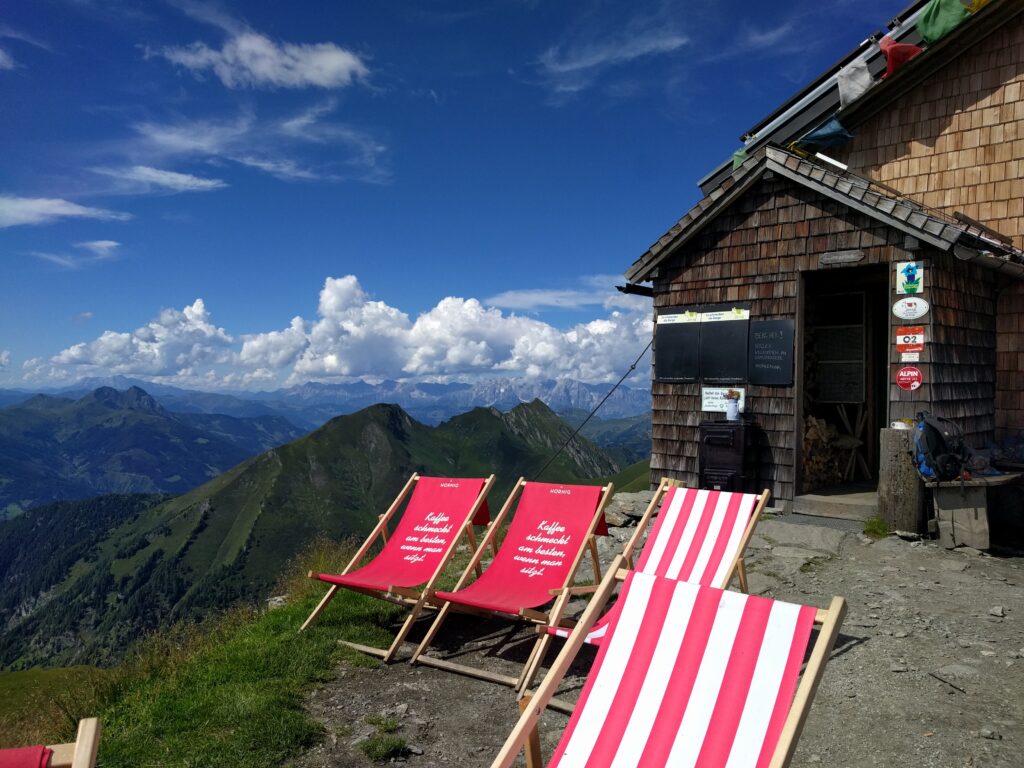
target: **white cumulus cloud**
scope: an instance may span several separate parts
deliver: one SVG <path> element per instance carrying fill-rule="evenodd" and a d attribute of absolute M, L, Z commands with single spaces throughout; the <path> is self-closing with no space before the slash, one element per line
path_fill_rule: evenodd
<path fill-rule="evenodd" d="M 198 299 L 181 310 L 163 309 L 153 321 L 131 332 L 106 331 L 95 340 L 74 345 L 53 356 L 50 361 L 54 366 L 73 367 L 83 371 L 106 371 L 112 373 L 169 376 L 187 371 L 199 364 L 221 362 L 230 357 L 229 348 L 234 340 L 225 330 L 214 325 L 202 299 Z"/>
<path fill-rule="evenodd" d="M 290 327 L 282 331 L 272 331 L 267 333 L 243 336 L 243 343 L 239 358 L 240 362 L 248 366 L 260 366 L 259 370 L 280 369 L 292 364 L 298 356 L 308 345 L 305 323 L 301 317 L 297 316 L 292 319 Z"/>
<path fill-rule="evenodd" d="M 447 378 L 506 372 L 518 375 L 571 377 L 594 381 L 610 380 L 634 359 L 651 337 L 650 303 L 612 312 L 606 317 L 563 330 L 536 318 L 504 313 L 497 307 L 487 307 L 475 298 L 446 297 L 411 321 L 407 314 L 383 302 L 370 299 L 355 277 L 351 275 L 340 278 L 328 278 L 320 294 L 317 321 L 308 326 L 297 316 L 288 329 L 246 337 L 240 361 L 250 366 L 291 367 L 290 382 L 321 378 L 349 378 L 363 376 L 407 378 Z M 301 334 L 303 327 L 308 327 L 304 340 Z"/>
<path fill-rule="evenodd" d="M 300 44 L 275 42 L 263 34 L 250 30 L 233 33 L 219 50 L 199 41 L 183 47 L 164 47 L 159 52 L 164 58 L 198 75 L 210 71 L 228 88 L 341 88 L 367 76 L 370 70 L 358 55 L 333 43 Z"/>
<path fill-rule="evenodd" d="M 399 373 L 407 356 L 407 343 L 410 321 L 406 314 L 382 302 L 370 300 L 353 275 L 340 278 L 327 278 L 320 293 L 318 311 L 320 318 L 313 325 L 309 335 L 309 344 L 294 366 L 294 374 L 298 379 L 324 377 L 388 376 Z"/>
<path fill-rule="evenodd" d="M 9 350 L 0 350 L 0 370 L 4 370 L 9 367 L 11 358 L 11 354 Z"/>
<path fill-rule="evenodd" d="M 104 372 L 150 376 L 183 386 L 230 387 L 261 387 L 312 380 L 338 380 L 391 378 L 438 381 L 498 375 L 579 379 L 592 382 L 617 380 L 650 341 L 652 332 L 650 303 L 614 309 L 603 302 L 602 316 L 561 329 L 536 317 L 507 312 L 473 298 L 448 296 L 414 318 L 398 308 L 370 296 L 354 275 L 327 278 L 319 294 L 315 319 L 296 316 L 282 329 L 234 337 L 213 322 L 201 298 L 181 310 L 165 309 L 150 323 L 132 332 L 107 331 L 94 340 L 69 347 L 47 360 L 38 360 L 27 366 L 31 377 L 89 375 Z"/>
<path fill-rule="evenodd" d="M 48 223 L 64 218 L 83 218 L 103 220 L 126 220 L 131 218 L 130 214 L 98 208 L 84 206 L 59 198 L 29 198 L 4 195 L 0 195 L 0 228 L 22 225 L 31 225 Z"/>

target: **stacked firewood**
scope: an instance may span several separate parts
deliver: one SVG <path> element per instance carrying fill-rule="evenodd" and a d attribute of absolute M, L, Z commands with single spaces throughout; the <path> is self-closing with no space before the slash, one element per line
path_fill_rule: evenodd
<path fill-rule="evenodd" d="M 808 415 L 805 422 L 803 445 L 803 456 L 802 493 L 809 493 L 819 488 L 839 484 L 842 480 L 843 474 L 840 465 L 841 453 L 835 444 L 839 435 L 836 427 L 821 419 Z"/>

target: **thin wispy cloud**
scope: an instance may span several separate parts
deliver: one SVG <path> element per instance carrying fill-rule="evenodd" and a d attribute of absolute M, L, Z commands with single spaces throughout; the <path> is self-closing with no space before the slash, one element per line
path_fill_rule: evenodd
<path fill-rule="evenodd" d="M 169 171 L 141 165 L 117 168 L 93 168 L 94 172 L 116 179 L 120 184 L 119 192 L 125 193 L 166 192 L 170 193 L 211 191 L 228 187 L 227 183 L 219 179 L 199 177 L 191 174 Z"/>
<path fill-rule="evenodd" d="M 287 159 L 262 158 L 248 155 L 234 155 L 231 159 L 242 165 L 263 171 L 279 179 L 287 181 L 294 181 L 333 180 L 330 176 L 320 174 L 308 168 L 302 167 L 295 162 Z"/>
<path fill-rule="evenodd" d="M 0 370 L 4 370 L 9 367 L 11 358 L 11 354 L 9 350 L 0 350 Z"/>
<path fill-rule="evenodd" d="M 87 250 L 100 257 L 106 258 L 112 256 L 115 251 L 120 247 L 121 243 L 111 240 L 97 240 L 93 241 L 88 241 L 74 244 L 79 248 Z"/>
<path fill-rule="evenodd" d="M 650 301 L 641 297 L 624 295 L 617 291 L 614 286 L 623 282 L 621 276 L 609 275 L 592 275 L 580 278 L 580 288 L 559 288 L 555 289 L 541 288 L 516 289 L 503 292 L 482 300 L 483 304 L 504 309 L 526 311 L 541 311 L 550 309 L 573 310 L 599 306 L 609 309 L 615 308 L 642 309 L 650 306 Z"/>
<path fill-rule="evenodd" d="M 807 49 L 809 45 L 807 38 L 797 32 L 796 21 L 789 20 L 772 27 L 759 28 L 744 24 L 734 39 L 717 51 L 704 57 L 704 62 L 711 62 L 757 55 L 786 55 Z"/>
<path fill-rule="evenodd" d="M 0 48 L 0 70 L 13 70 L 17 65 L 12 57 L 4 50 Z"/>
<path fill-rule="evenodd" d="M 345 123 L 323 119 L 337 107 L 333 99 L 283 119 L 259 121 L 253 113 L 246 112 L 233 119 L 180 120 L 170 123 L 142 122 L 133 126 L 139 138 L 134 155 L 169 160 L 178 157 L 225 160 L 259 170 L 286 181 L 332 181 L 355 180 L 373 183 L 386 182 L 391 177 L 385 163 L 388 147 L 368 133 Z M 338 147 L 329 162 L 312 160 L 308 145 Z M 202 183 L 219 181 L 192 177 L 195 181 L 178 180 L 183 188 L 175 191 L 193 191 L 216 188 Z M 149 184 L 157 184 L 155 174 L 149 172 Z M 165 177 L 168 188 L 172 189 L 170 177 Z"/>
<path fill-rule="evenodd" d="M 80 268 L 83 260 L 77 259 L 73 256 L 36 251 L 32 251 L 31 255 L 36 258 L 50 263 L 67 270 L 72 270 Z"/>
<path fill-rule="evenodd" d="M 16 40 L 33 46 L 49 52 L 53 52 L 53 48 L 47 43 L 21 30 L 16 29 L 4 24 L 0 24 L 0 38 L 4 38 Z"/>
<path fill-rule="evenodd" d="M 131 219 L 128 213 L 80 205 L 61 198 L 29 198 L 0 195 L 0 228 L 24 225 L 37 225 L 51 223 L 62 219 L 73 218 L 119 221 Z"/>
<path fill-rule="evenodd" d="M 638 17 L 625 21 L 617 31 L 598 30 L 585 26 L 570 30 L 562 41 L 551 46 L 537 58 L 536 68 L 543 82 L 555 96 L 556 103 L 573 94 L 578 93 L 594 86 L 606 73 L 623 70 L 636 62 L 675 54 L 690 43 L 689 37 L 677 29 L 665 13 L 650 17 Z"/>
<path fill-rule="evenodd" d="M 201 119 L 183 120 L 173 123 L 144 122 L 135 124 L 133 128 L 143 140 L 145 148 L 158 154 L 177 155 L 221 155 L 239 145 L 251 135 L 255 127 L 255 118 L 249 114 L 244 114 L 232 120 L 205 120 Z"/>
<path fill-rule="evenodd" d="M 246 25 L 221 9 L 216 3 L 206 2 L 200 2 L 196 0 L 168 0 L 170 5 L 177 8 L 191 18 L 197 21 L 219 28 L 228 34 L 237 34 L 246 30 Z"/>
<path fill-rule="evenodd" d="M 601 69 L 606 67 L 631 61 L 641 57 L 675 51 L 689 42 L 688 37 L 660 30 L 651 30 L 640 33 L 635 37 L 617 38 L 580 45 L 556 46 L 547 50 L 538 60 L 546 72 L 554 76 L 563 76 Z"/>
<path fill-rule="evenodd" d="M 31 252 L 31 255 L 38 259 L 48 262 L 66 270 L 78 270 L 98 263 L 113 260 L 116 256 L 116 252 L 120 245 L 117 241 L 109 240 L 98 240 L 76 243 L 74 247 L 87 251 L 92 255 L 56 253 L 37 251 Z"/>

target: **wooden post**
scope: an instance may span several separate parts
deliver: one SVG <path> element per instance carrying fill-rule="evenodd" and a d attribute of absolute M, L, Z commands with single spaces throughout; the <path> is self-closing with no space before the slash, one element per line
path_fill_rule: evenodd
<path fill-rule="evenodd" d="M 913 441 L 913 430 L 907 430 L 886 428 L 881 430 L 879 483 L 878 490 L 879 514 L 891 529 L 920 533 L 925 531 L 924 494 L 923 484 L 912 461 Z"/>

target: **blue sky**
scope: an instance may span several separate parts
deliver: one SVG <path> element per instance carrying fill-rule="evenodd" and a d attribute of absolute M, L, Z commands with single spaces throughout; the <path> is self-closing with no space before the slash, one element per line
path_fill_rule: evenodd
<path fill-rule="evenodd" d="M 615 379 L 650 339 L 650 300 L 621 298 L 612 287 L 623 271 L 699 197 L 696 181 L 740 146 L 738 136 L 904 7 L 902 2 L 827 0 L 787 2 L 563 2 L 528 0 L 345 3 L 38 0 L 0 8 L 0 286 L 0 386 L 44 386 L 112 372 L 203 388 L 270 388 L 299 381 L 389 377 L 439 380 L 484 375 L 570 376 L 596 382 Z"/>

